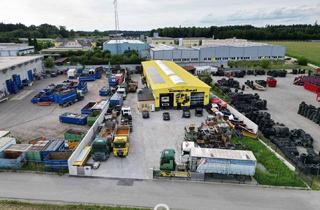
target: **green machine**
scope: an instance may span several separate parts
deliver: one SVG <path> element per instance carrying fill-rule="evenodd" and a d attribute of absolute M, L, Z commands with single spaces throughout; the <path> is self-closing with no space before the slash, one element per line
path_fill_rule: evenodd
<path fill-rule="evenodd" d="M 166 149 L 161 152 L 160 163 L 160 170 L 163 171 L 175 171 L 176 166 L 175 157 L 175 150 L 173 149 Z"/>
<path fill-rule="evenodd" d="M 111 151 L 111 140 L 107 139 L 99 138 L 97 138 L 93 141 L 92 146 L 92 157 L 94 161 L 105 161 L 109 158 Z"/>

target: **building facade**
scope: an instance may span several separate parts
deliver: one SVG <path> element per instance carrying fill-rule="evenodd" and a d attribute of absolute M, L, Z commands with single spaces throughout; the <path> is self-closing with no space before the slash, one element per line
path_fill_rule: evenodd
<path fill-rule="evenodd" d="M 156 110 L 172 108 L 176 109 L 180 109 L 184 107 L 202 107 L 208 104 L 209 102 L 210 86 L 209 86 L 191 74 L 186 71 L 181 67 L 175 63 L 171 61 L 165 61 L 155 60 L 151 61 L 142 62 L 143 70 L 147 85 L 152 91 L 154 98 L 154 105 Z"/>
<path fill-rule="evenodd" d="M 231 39 L 229 40 L 220 40 L 210 41 L 210 45 L 203 45 L 195 47 L 188 48 L 182 47 L 177 47 L 162 45 L 155 46 L 155 47 L 150 49 L 150 54 L 152 59 L 159 60 L 169 60 L 174 61 L 180 63 L 208 63 L 220 65 L 226 65 L 229 61 L 244 60 L 250 60 L 273 59 L 284 59 L 286 51 L 286 48 L 283 46 L 273 45 L 261 43 L 251 42 L 244 40 Z"/>
<path fill-rule="evenodd" d="M 24 55 L 33 54 L 35 51 L 33 46 L 29 46 L 26 44 L 7 43 L 0 43 L 0 55 L 1 57 L 16 56 L 20 56 Z"/>
<path fill-rule="evenodd" d="M 139 40 L 111 40 L 107 42 L 104 42 L 103 46 L 103 50 L 106 51 L 110 51 L 112 55 L 113 54 L 123 54 L 125 51 L 132 50 L 136 51 L 139 55 L 139 56 L 144 58 L 149 57 L 149 49 L 150 49 L 149 45 Z"/>
<path fill-rule="evenodd" d="M 8 94 L 13 94 L 19 92 L 22 87 L 22 80 L 34 81 L 34 75 L 43 72 L 43 56 L 19 56 L 17 57 L 0 57 L 0 91 L 4 92 Z"/>

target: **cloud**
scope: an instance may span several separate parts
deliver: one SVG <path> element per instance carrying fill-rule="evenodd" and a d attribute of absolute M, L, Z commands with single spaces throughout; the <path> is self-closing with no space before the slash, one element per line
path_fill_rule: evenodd
<path fill-rule="evenodd" d="M 315 5 L 309 6 L 305 5 L 293 7 L 285 7 L 270 9 L 265 9 L 260 8 L 253 11 L 251 10 L 241 10 L 233 13 L 225 17 L 217 16 L 211 13 L 200 19 L 200 23 L 205 24 L 218 24 L 216 25 L 225 24 L 247 24 L 262 25 L 270 23 L 271 24 L 281 24 L 304 23 L 312 23 L 316 21 L 314 20 L 320 19 L 320 3 Z"/>

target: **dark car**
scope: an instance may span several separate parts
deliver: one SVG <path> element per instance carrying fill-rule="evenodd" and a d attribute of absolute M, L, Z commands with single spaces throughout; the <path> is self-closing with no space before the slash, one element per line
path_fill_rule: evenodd
<path fill-rule="evenodd" d="M 150 111 L 145 111 L 147 110 L 143 111 L 142 110 L 142 115 L 143 119 L 146 119 L 150 117 L 149 112 Z"/>
<path fill-rule="evenodd" d="M 57 73 L 55 72 L 51 72 L 50 75 L 50 77 L 55 78 L 53 77 L 57 77 Z"/>
<path fill-rule="evenodd" d="M 169 112 L 164 112 L 163 115 L 163 120 L 165 121 L 169 121 L 170 120 L 170 116 Z"/>
<path fill-rule="evenodd" d="M 191 113 L 189 109 L 183 109 L 183 112 L 182 117 L 185 118 L 190 118 L 191 117 Z"/>
<path fill-rule="evenodd" d="M 195 110 L 195 116 L 200 117 L 204 116 L 203 115 L 203 108 L 199 107 L 198 106 Z"/>

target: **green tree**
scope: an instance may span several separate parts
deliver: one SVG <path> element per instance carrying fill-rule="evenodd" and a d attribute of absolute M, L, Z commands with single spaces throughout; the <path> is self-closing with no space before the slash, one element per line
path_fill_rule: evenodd
<path fill-rule="evenodd" d="M 206 73 L 203 73 L 199 75 L 198 74 L 199 79 L 206 83 L 207 85 L 211 86 L 212 84 L 212 80 L 213 82 L 211 75 L 210 74 L 205 72 Z"/>
<path fill-rule="evenodd" d="M 306 66 L 308 65 L 308 59 L 304 57 L 301 57 L 297 59 L 297 62 L 299 65 Z"/>
<path fill-rule="evenodd" d="M 46 58 L 44 62 L 44 66 L 47 68 L 53 68 L 55 64 L 54 61 L 55 60 L 51 57 L 47 57 L 49 58 Z"/>
<path fill-rule="evenodd" d="M 265 69 L 269 68 L 271 64 L 270 65 L 270 61 L 266 60 L 262 60 L 261 63 L 261 67 Z"/>

